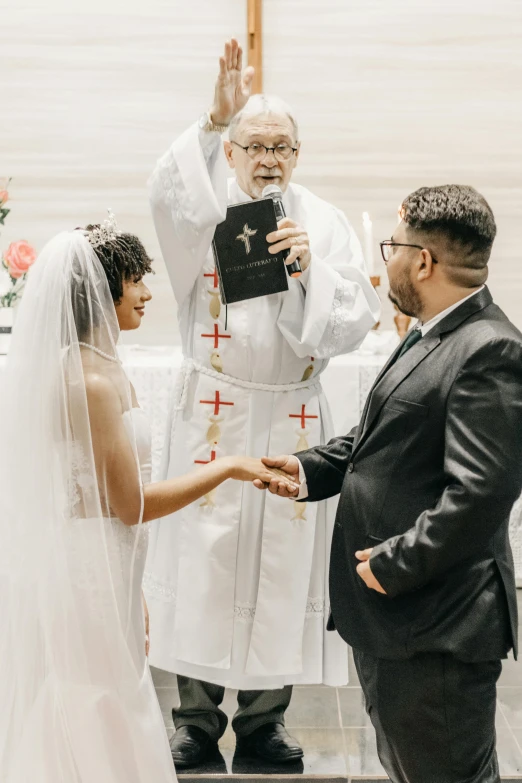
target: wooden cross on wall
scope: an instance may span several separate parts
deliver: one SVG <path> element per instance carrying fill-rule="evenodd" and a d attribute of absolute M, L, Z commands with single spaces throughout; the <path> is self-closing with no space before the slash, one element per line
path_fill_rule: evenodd
<path fill-rule="evenodd" d="M 252 94 L 263 93 L 263 71 L 262 48 L 262 10 L 263 0 L 247 0 L 247 30 L 248 52 L 248 65 L 255 67 L 255 74 L 252 89 Z"/>

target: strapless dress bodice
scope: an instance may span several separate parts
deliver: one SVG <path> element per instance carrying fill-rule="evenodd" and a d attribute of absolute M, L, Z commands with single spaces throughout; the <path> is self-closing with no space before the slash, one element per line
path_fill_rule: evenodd
<path fill-rule="evenodd" d="M 135 407 L 123 413 L 123 418 L 132 444 L 136 446 L 137 454 L 139 462 L 141 478 L 143 484 L 147 484 L 151 482 L 152 467 L 150 422 L 147 415 L 143 409 L 139 407 Z"/>

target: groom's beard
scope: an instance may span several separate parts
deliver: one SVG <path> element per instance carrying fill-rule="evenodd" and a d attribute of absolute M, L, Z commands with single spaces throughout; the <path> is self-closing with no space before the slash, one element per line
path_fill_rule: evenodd
<path fill-rule="evenodd" d="M 403 277 L 393 283 L 389 290 L 388 296 L 392 303 L 396 305 L 401 312 L 408 316 L 419 318 L 422 311 L 422 302 L 420 297 L 409 278 L 409 270 L 405 270 Z"/>

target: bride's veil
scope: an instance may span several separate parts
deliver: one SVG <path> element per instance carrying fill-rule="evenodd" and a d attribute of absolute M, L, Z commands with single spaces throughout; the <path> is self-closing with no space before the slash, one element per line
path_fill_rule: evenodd
<path fill-rule="evenodd" d="M 19 311 L 5 373 L 0 382 L 0 780 L 7 783 L 161 783 L 175 779 L 160 711 L 145 662 L 142 599 L 132 587 L 137 553 L 143 544 L 142 497 L 137 446 L 130 413 L 133 404 L 130 386 L 117 357 L 118 322 L 105 273 L 84 231 L 61 233 L 47 245 L 31 271 Z M 108 470 L 114 471 L 119 459 L 118 449 L 102 438 L 103 451 L 93 443 L 93 429 L 104 427 L 108 399 L 116 400 L 117 414 L 125 422 L 131 459 L 121 480 L 128 495 L 126 527 L 113 516 L 108 495 Z"/>

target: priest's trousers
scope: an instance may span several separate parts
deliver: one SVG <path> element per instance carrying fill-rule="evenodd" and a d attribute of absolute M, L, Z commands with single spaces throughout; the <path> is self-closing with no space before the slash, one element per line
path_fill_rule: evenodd
<path fill-rule="evenodd" d="M 225 692 L 225 687 L 178 675 L 177 677 L 180 700 L 180 706 L 172 711 L 174 724 L 177 729 L 185 725 L 197 726 L 207 732 L 213 740 L 218 741 L 227 729 L 228 717 L 220 708 Z M 238 691 L 238 708 L 232 721 L 232 726 L 237 736 L 247 736 L 260 727 L 268 723 L 278 723 L 284 725 L 284 715 L 292 694 L 292 686 L 288 685 L 280 689 Z"/>

